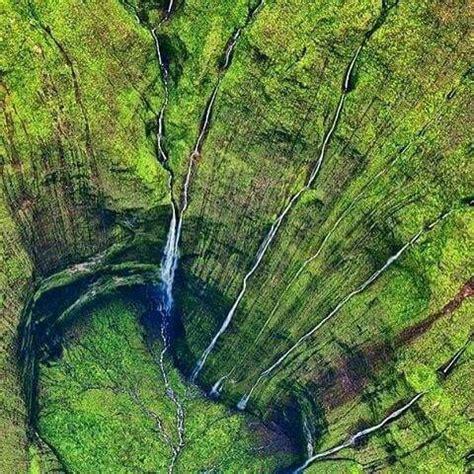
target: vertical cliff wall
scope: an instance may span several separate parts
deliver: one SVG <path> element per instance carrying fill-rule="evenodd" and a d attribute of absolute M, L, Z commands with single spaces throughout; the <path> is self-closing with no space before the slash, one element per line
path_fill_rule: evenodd
<path fill-rule="evenodd" d="M 309 469 L 409 469 L 421 465 L 462 473 L 469 456 L 469 420 L 473 282 L 472 145 L 469 139 L 472 101 L 469 31 L 472 15 L 466 2 L 373 0 L 350 2 L 188 0 L 166 3 L 142 1 L 61 2 L 4 2 L 1 34 L 6 53 L 0 63 L 1 142 L 0 249 L 2 411 L 2 470 L 27 469 L 26 415 L 17 363 L 18 323 L 27 303 L 45 279 L 68 267 L 68 276 L 85 271 L 91 274 L 84 288 L 95 291 L 95 265 L 110 277 L 111 264 L 156 265 L 160 260 L 170 219 L 172 196 L 183 221 L 174 297 L 184 333 L 173 344 L 174 359 L 185 374 L 224 403 L 281 424 L 308 447 Z M 318 463 L 340 447 L 350 451 L 349 460 Z"/>

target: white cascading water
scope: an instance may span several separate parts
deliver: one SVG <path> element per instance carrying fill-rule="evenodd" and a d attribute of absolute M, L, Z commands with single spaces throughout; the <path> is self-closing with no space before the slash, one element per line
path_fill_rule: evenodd
<path fill-rule="evenodd" d="M 170 0 L 170 1 L 166 10 L 165 19 L 168 19 L 172 11 L 173 6 L 174 2 L 174 0 Z"/>
<path fill-rule="evenodd" d="M 349 215 L 351 210 L 358 204 L 371 184 L 388 171 L 408 149 L 410 145 L 402 147 L 402 148 L 397 156 L 388 167 L 385 167 L 374 175 L 366 184 L 360 192 L 343 212 L 328 232 L 315 253 L 304 261 L 290 281 L 279 295 L 269 315 L 264 324 L 258 333 L 252 345 L 253 347 L 257 344 L 265 330 L 271 322 L 273 317 L 276 313 L 282 301 L 284 296 L 302 274 L 306 267 L 316 259 L 321 253 L 324 247 L 341 222 Z M 210 394 L 214 396 L 219 395 L 222 390 L 224 380 L 232 376 L 238 366 L 234 365 L 230 371 L 219 379 L 213 386 Z M 249 353 L 245 353 L 244 358 L 245 359 Z"/>
<path fill-rule="evenodd" d="M 241 33 L 242 29 L 238 28 L 232 36 L 230 41 L 225 51 L 224 58 L 224 62 L 222 68 L 224 70 L 228 68 L 233 51 L 237 43 Z"/>
<path fill-rule="evenodd" d="M 443 376 L 447 376 L 450 371 L 456 364 L 466 350 L 471 341 L 471 336 L 461 349 L 459 349 L 451 359 L 447 365 L 443 368 L 441 372 L 442 372 Z"/>
<path fill-rule="evenodd" d="M 172 212 L 170 224 L 160 270 L 160 279 L 161 283 L 156 300 L 156 311 L 161 315 L 161 326 L 160 330 L 163 346 L 159 359 L 160 368 L 165 385 L 166 393 L 176 406 L 176 418 L 178 437 L 178 446 L 171 446 L 173 454 L 168 470 L 171 473 L 181 450 L 184 446 L 184 410 L 181 402 L 170 384 L 165 365 L 165 356 L 170 347 L 170 328 L 173 306 L 173 285 L 179 258 L 179 246 L 184 215 L 188 206 L 188 194 L 194 162 L 199 156 L 209 126 L 213 108 L 221 82 L 222 75 L 214 88 L 206 107 L 198 136 L 188 162 L 188 166 L 182 192 L 181 210 L 180 211 L 172 198 L 171 202 Z M 163 144 L 164 136 L 164 118 L 169 100 L 169 74 L 164 60 L 159 41 L 156 28 L 151 28 L 150 32 L 154 41 L 156 54 L 162 77 L 165 97 L 157 118 L 157 143 L 159 159 L 169 174 L 168 186 L 172 195 L 173 183 L 173 174 L 167 166 L 168 158 Z M 242 32 L 242 28 L 238 28 L 237 33 L 232 36 L 224 55 L 225 59 L 225 70 L 229 66 L 232 53 Z M 173 6 L 173 0 L 170 0 L 163 19 L 159 26 L 170 17 Z M 247 25 L 258 9 L 264 4 L 262 0 L 247 21 Z"/>
<path fill-rule="evenodd" d="M 172 317 L 173 303 L 173 285 L 179 258 L 179 245 L 184 214 L 188 206 L 188 193 L 194 161 L 199 153 L 209 124 L 212 111 L 218 90 L 219 82 L 215 88 L 207 105 L 199 135 L 189 159 L 188 167 L 183 187 L 181 208 L 179 212 L 173 200 L 171 201 L 172 213 L 165 247 L 160 269 L 160 277 L 161 285 L 156 309 L 161 316 L 161 335 L 163 343 L 163 348 L 160 354 L 159 362 L 168 397 L 175 403 L 177 412 L 178 447 L 174 452 L 172 461 L 170 465 L 170 473 L 173 468 L 178 455 L 184 444 L 184 412 L 182 404 L 171 386 L 165 370 L 165 355 L 170 347 L 170 322 Z M 164 116 L 168 101 L 169 94 L 168 87 L 168 72 L 163 60 L 159 41 L 154 28 L 150 31 L 154 39 L 156 52 L 162 75 L 165 92 L 165 99 L 158 116 L 157 142 L 161 162 L 166 165 L 168 158 L 163 146 L 163 128 Z M 172 175 L 169 170 L 169 189 L 172 194 Z M 172 10 L 168 7 L 167 14 Z"/>
<path fill-rule="evenodd" d="M 328 144 L 334 132 L 340 117 L 342 111 L 346 96 L 349 91 L 350 79 L 358 57 L 364 44 L 363 42 L 357 49 L 353 56 L 344 78 L 341 96 L 330 128 L 325 135 L 318 159 L 305 185 L 296 193 L 291 198 L 286 206 L 274 222 L 261 244 L 257 252 L 252 268 L 244 277 L 240 291 L 237 297 L 219 329 L 197 362 L 191 377 L 194 382 L 203 367 L 209 355 L 214 348 L 218 340 L 227 329 L 230 324 L 239 305 L 246 292 L 248 281 L 258 268 L 270 245 L 274 239 L 284 219 L 293 206 L 304 192 L 310 189 L 320 169 L 325 156 Z"/>
<path fill-rule="evenodd" d="M 257 5 L 249 15 L 245 23 L 242 27 L 237 28 L 229 40 L 226 48 L 224 53 L 224 57 L 222 66 L 222 70 L 225 71 L 229 67 L 231 60 L 233 52 L 240 38 L 242 31 L 247 28 L 254 18 L 260 9 L 264 4 L 264 0 L 260 0 L 260 1 Z"/>
<path fill-rule="evenodd" d="M 426 392 L 423 392 L 416 395 L 407 403 L 404 406 L 393 412 L 376 425 L 360 431 L 351 437 L 346 441 L 326 451 L 308 457 L 307 461 L 293 472 L 294 474 L 298 474 L 304 471 L 311 464 L 315 462 L 316 460 L 324 458 L 334 454 L 344 449 L 355 445 L 356 441 L 370 435 L 374 432 L 379 430 L 399 417 L 420 399 Z"/>
<path fill-rule="evenodd" d="M 303 415 L 303 433 L 306 443 L 307 452 L 308 458 L 312 457 L 314 453 L 314 443 L 313 436 L 310 424 L 307 416 L 304 412 Z"/>
<path fill-rule="evenodd" d="M 172 211 L 168 234 L 160 269 L 160 284 L 156 298 L 156 310 L 161 319 L 160 332 L 163 344 L 159 357 L 159 366 L 165 386 L 165 392 L 168 398 L 176 405 L 176 427 L 178 438 L 177 446 L 170 444 L 172 455 L 171 461 L 168 467 L 168 472 L 172 474 L 177 459 L 185 444 L 185 415 L 182 403 L 172 387 L 167 374 L 165 362 L 165 356 L 170 347 L 170 328 L 173 306 L 173 284 L 179 256 L 178 251 L 179 235 L 181 228 L 181 216 L 173 199 L 170 204 Z M 157 119 L 157 143 L 159 159 L 169 174 L 168 185 L 171 195 L 173 184 L 173 175 L 167 166 L 168 158 L 163 145 L 164 117 L 169 99 L 168 71 L 162 54 L 158 37 L 155 28 L 150 30 L 154 41 L 156 53 L 162 77 L 165 97 Z M 172 0 L 169 4 L 162 22 L 167 21 L 173 5 Z"/>
<path fill-rule="evenodd" d="M 424 232 L 422 228 L 418 233 L 413 236 L 408 242 L 393 255 L 389 257 L 383 266 L 376 271 L 358 287 L 343 298 L 330 313 L 308 332 L 302 336 L 272 365 L 261 373 L 248 393 L 242 397 L 237 406 L 241 410 L 245 409 L 252 394 L 263 379 L 267 377 L 279 367 L 295 350 L 315 333 L 326 323 L 334 317 L 349 301 L 368 287 L 375 281 L 392 265 L 402 256 L 409 247 L 415 244 Z M 430 231 L 441 221 L 448 217 L 449 212 L 442 215 L 432 223 L 426 227 L 426 231 Z"/>
<path fill-rule="evenodd" d="M 184 422 L 185 415 L 182 403 L 171 386 L 166 370 L 165 361 L 165 356 L 170 347 L 170 330 L 169 326 L 172 315 L 173 301 L 172 291 L 174 278 L 178 260 L 177 245 L 177 213 L 174 203 L 172 203 L 172 216 L 163 258 L 161 264 L 160 274 L 161 286 L 159 293 L 156 309 L 161 317 L 161 326 L 160 330 L 163 343 L 163 347 L 160 353 L 159 364 L 165 386 L 165 391 L 168 398 L 176 405 L 176 425 L 178 437 L 178 445 L 173 448 L 173 455 L 168 471 L 172 472 L 178 456 L 185 443 L 184 438 L 185 433 Z"/>

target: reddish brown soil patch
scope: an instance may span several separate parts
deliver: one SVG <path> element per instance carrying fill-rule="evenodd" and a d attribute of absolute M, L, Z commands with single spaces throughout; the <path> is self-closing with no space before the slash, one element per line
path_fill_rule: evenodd
<path fill-rule="evenodd" d="M 363 347 L 349 356 L 341 358 L 337 361 L 336 365 L 326 370 L 318 377 L 316 381 L 321 390 L 322 403 L 329 409 L 342 405 L 360 394 L 369 381 L 373 373 L 379 370 L 394 358 L 395 349 L 411 343 L 428 331 L 441 318 L 449 315 L 459 308 L 466 299 L 474 295 L 474 276 L 467 281 L 456 295 L 442 308 L 421 322 L 405 329 L 398 335 L 393 343 L 382 343 Z"/>
<path fill-rule="evenodd" d="M 439 311 L 431 315 L 426 319 L 418 324 L 408 328 L 401 332 L 397 339 L 397 346 L 406 344 L 412 342 L 431 328 L 435 322 L 443 317 L 451 314 L 460 307 L 464 300 L 474 295 L 474 277 L 469 280 L 465 284 L 454 298 L 449 302 Z"/>
<path fill-rule="evenodd" d="M 250 424 L 251 429 L 256 435 L 259 441 L 255 449 L 256 453 L 268 454 L 285 453 L 298 453 L 298 447 L 293 443 L 291 439 L 284 431 L 281 427 L 274 423 L 268 424 L 264 424 L 260 422 L 255 422 Z"/>

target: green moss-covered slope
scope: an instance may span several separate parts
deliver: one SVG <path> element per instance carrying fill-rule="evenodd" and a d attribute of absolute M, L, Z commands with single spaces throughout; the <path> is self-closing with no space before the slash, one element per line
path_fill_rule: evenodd
<path fill-rule="evenodd" d="M 176 407 L 167 395 L 157 362 L 161 348 L 157 343 L 151 351 L 139 322 L 143 309 L 122 298 L 106 301 L 83 313 L 79 321 L 67 334 L 62 356 L 58 359 L 44 364 L 40 367 L 39 420 L 39 431 L 43 440 L 54 447 L 58 457 L 69 472 L 166 472 L 174 457 L 174 452 L 179 449 L 175 467 L 177 472 L 201 472 L 205 470 L 232 472 L 269 472 L 292 459 L 291 452 L 280 454 L 274 449 L 286 442 L 284 436 L 256 422 L 249 422 L 244 415 L 229 412 L 222 406 L 204 399 L 196 388 L 187 387 L 176 369 L 166 362 L 166 372 L 178 397 L 183 400 L 184 416 L 183 446 L 179 446 L 176 422 Z"/>
<path fill-rule="evenodd" d="M 466 2 L 379 0 L 313 2 L 304 0 L 150 2 L 146 0 L 102 1 L 3 1 L 0 37 L 5 51 L 0 63 L 1 140 L 0 145 L 0 306 L 1 435 L 0 472 L 55 469 L 59 460 L 76 470 L 109 469 L 123 455 L 132 470 L 166 471 L 172 449 L 153 430 L 149 410 L 170 422 L 175 413 L 168 397 L 149 383 L 159 374 L 132 313 L 139 311 L 122 302 L 101 307 L 70 341 L 64 357 L 40 372 L 43 442 L 32 434 L 21 386 L 25 378 L 16 353 L 31 333 L 42 357 L 49 335 L 66 330 L 84 305 L 115 288 L 155 281 L 169 223 L 171 195 L 179 208 L 189 203 L 183 216 L 179 268 L 174 288 L 175 308 L 181 331 L 169 350 L 182 375 L 165 359 L 179 395 L 188 394 L 189 433 L 204 426 L 199 413 L 226 420 L 203 438 L 203 443 L 178 455 L 177 473 L 213 468 L 229 473 L 248 468 L 268 472 L 290 460 L 284 446 L 308 447 L 291 461 L 324 453 L 384 419 L 419 394 L 420 398 L 401 416 L 337 454 L 316 459 L 308 472 L 465 472 L 472 462 L 472 372 L 474 192 L 470 127 L 472 121 L 471 10 Z M 247 396 L 246 410 L 262 422 L 285 428 L 292 440 L 277 445 L 282 454 L 251 465 L 248 448 L 256 442 L 243 418 L 225 412 Z M 80 384 L 68 377 L 74 404 L 63 403 L 67 396 L 59 384 L 72 353 L 79 361 L 74 370 Z M 204 400 L 180 378 L 194 372 L 196 383 L 207 392 L 217 387 L 220 406 Z M 111 406 L 103 402 L 105 372 L 112 370 L 119 381 Z M 134 342 L 130 348 L 110 316 L 115 304 Z M 145 405 L 130 396 L 130 378 L 148 393 Z M 112 433 L 132 424 L 136 433 L 121 446 Z M 160 164 L 157 133 L 162 112 L 161 140 L 170 162 Z M 245 433 L 230 458 L 223 455 L 235 433 Z M 83 394 L 80 388 L 92 374 L 101 387 Z M 154 457 L 135 441 L 144 437 L 162 454 Z M 168 74 L 165 85 L 152 32 L 156 37 Z M 98 361 L 109 357 L 131 361 L 124 368 Z M 103 409 L 133 412 L 103 421 Z M 222 61 L 233 38 L 238 38 L 228 62 Z M 102 348 L 98 354 L 85 350 L 81 341 Z M 93 451 L 96 438 L 104 445 L 103 455 Z M 81 425 L 78 435 L 61 428 Z"/>
<path fill-rule="evenodd" d="M 2 54 L 0 61 L 0 170 L 2 181 L 0 200 L 0 260 L 1 352 L 0 369 L 2 385 L 0 472 L 24 472 L 28 453 L 25 424 L 28 416 L 21 400 L 21 385 L 17 357 L 17 329 L 21 314 L 40 278 L 98 253 L 114 244 L 126 244 L 116 260 L 159 260 L 161 243 L 166 231 L 169 196 L 164 172 L 155 159 L 154 131 L 155 111 L 161 101 L 161 87 L 155 61 L 153 44 L 149 36 L 117 2 L 18 2 L 2 1 L 0 5 Z M 130 252 L 131 243 L 140 252 Z"/>
<path fill-rule="evenodd" d="M 467 407 L 472 397 L 463 371 L 472 368 L 472 355 L 468 350 L 448 378 L 437 376 L 439 370 L 468 342 L 472 331 L 472 243 L 474 230 L 472 208 L 472 156 L 468 136 L 472 83 L 468 54 L 469 11 L 462 4 L 399 1 L 345 3 L 267 2 L 243 37 L 221 86 L 214 110 L 214 120 L 192 181 L 190 204 L 183 233 L 182 277 L 178 299 L 187 334 L 182 345 L 182 364 L 190 372 L 221 327 L 256 260 L 257 251 L 269 229 L 294 194 L 303 186 L 319 157 L 338 108 L 345 75 L 358 47 L 362 45 L 340 115 L 324 155 L 318 176 L 287 215 L 257 269 L 246 282 L 246 290 L 229 325 L 206 360 L 198 379 L 208 388 L 224 376 L 221 397 L 235 404 L 298 340 L 323 323 L 268 376 L 264 376 L 249 401 L 248 409 L 264 416 L 275 416 L 287 406 L 312 404 L 315 448 L 323 450 L 355 433 L 361 424 L 375 424 L 396 404 L 423 390 L 427 391 L 413 422 L 407 417 L 408 432 L 380 441 L 382 451 L 374 449 L 360 455 L 360 463 L 399 471 L 425 465 L 428 472 L 441 468 L 462 473 L 470 449 L 464 441 L 470 438 Z M 421 230 L 421 237 L 362 292 L 350 296 Z M 440 402 L 446 411 L 441 418 L 437 410 Z"/>

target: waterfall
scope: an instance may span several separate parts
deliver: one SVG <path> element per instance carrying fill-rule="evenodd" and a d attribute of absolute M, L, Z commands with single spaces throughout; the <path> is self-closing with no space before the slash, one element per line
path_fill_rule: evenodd
<path fill-rule="evenodd" d="M 410 401 L 400 408 L 390 414 L 377 424 L 361 431 L 350 437 L 344 442 L 326 451 L 308 457 L 307 461 L 301 466 L 294 471 L 294 474 L 298 474 L 305 470 L 307 467 L 315 461 L 329 456 L 338 452 L 344 449 L 355 445 L 356 441 L 365 437 L 366 437 L 374 432 L 379 430 L 399 417 L 405 412 L 423 396 L 425 391 L 414 396 Z"/>
<path fill-rule="evenodd" d="M 290 199 L 288 203 L 273 223 L 267 234 L 264 238 L 257 252 L 253 265 L 249 271 L 244 277 L 240 291 L 237 297 L 219 329 L 197 362 L 192 374 L 191 379 L 195 381 L 203 367 L 209 355 L 216 345 L 218 340 L 227 329 L 230 324 L 239 305 L 247 290 L 248 281 L 258 268 L 270 245 L 274 239 L 284 219 L 303 193 L 310 189 L 320 169 L 326 153 L 327 147 L 334 132 L 342 112 L 346 96 L 349 92 L 349 82 L 358 57 L 365 43 L 365 40 L 357 49 L 354 54 L 344 76 L 342 92 L 330 127 L 325 135 L 318 158 L 305 185 L 298 190 Z"/>
<path fill-rule="evenodd" d="M 173 202 L 172 204 L 172 213 L 169 230 L 166 243 L 163 257 L 161 262 L 160 277 L 163 287 L 164 299 L 163 297 L 164 308 L 166 312 L 170 312 L 173 304 L 173 298 L 172 293 L 174 277 L 178 259 L 177 236 L 177 223 L 176 208 Z"/>
<path fill-rule="evenodd" d="M 164 61 L 156 29 L 152 28 L 150 32 L 153 37 L 157 59 L 161 73 L 164 90 L 164 100 L 157 117 L 157 130 L 156 134 L 158 158 L 168 174 L 168 186 L 171 197 L 171 218 L 163 256 L 161 262 L 159 278 L 161 283 L 155 290 L 154 300 L 156 313 L 160 316 L 160 332 L 163 346 L 159 356 L 158 362 L 164 383 L 166 396 L 174 403 L 176 410 L 176 428 L 178 440 L 177 446 L 172 445 L 172 457 L 168 467 L 168 473 L 172 473 L 178 457 L 185 444 L 185 415 L 182 403 L 171 385 L 166 369 L 165 358 L 171 344 L 171 324 L 173 305 L 173 285 L 179 257 L 179 243 L 182 221 L 182 211 L 180 214 L 173 198 L 173 174 L 168 165 L 168 157 L 164 145 L 164 118 L 169 99 L 169 75 L 167 67 Z M 169 18 L 173 5 L 173 0 L 171 0 L 166 10 L 165 15 L 160 25 Z M 187 183 L 185 188 L 187 192 Z"/>

